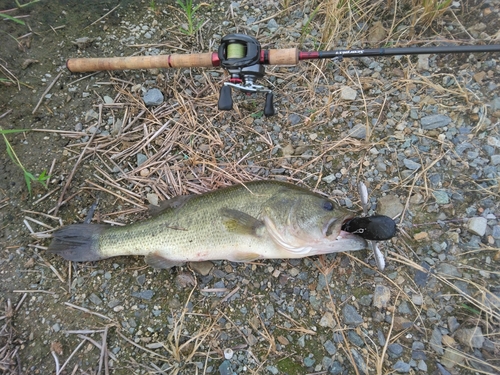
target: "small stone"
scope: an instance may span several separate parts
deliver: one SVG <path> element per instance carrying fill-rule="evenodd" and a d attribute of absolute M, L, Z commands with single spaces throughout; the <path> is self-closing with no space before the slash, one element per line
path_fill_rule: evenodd
<path fill-rule="evenodd" d="M 463 328 L 456 331 L 455 336 L 459 342 L 470 347 L 480 349 L 483 345 L 485 340 L 480 326 L 477 326 L 473 328 Z"/>
<path fill-rule="evenodd" d="M 427 373 L 427 369 L 428 369 L 426 362 L 423 360 L 419 360 L 417 366 L 417 368 L 421 371 L 425 373 Z"/>
<path fill-rule="evenodd" d="M 131 293 L 131 296 L 134 297 L 143 299 L 148 300 L 152 299 L 152 298 L 154 295 L 154 291 L 152 290 L 146 290 L 139 292 L 135 292 Z"/>
<path fill-rule="evenodd" d="M 441 190 L 437 190 L 432 192 L 436 200 L 436 203 L 441 204 L 448 204 L 449 202 L 449 197 L 446 191 Z"/>
<path fill-rule="evenodd" d="M 330 175 L 323 177 L 322 180 L 323 181 L 329 184 L 329 183 L 333 182 L 336 178 L 335 174 L 330 174 Z"/>
<path fill-rule="evenodd" d="M 436 115 L 432 115 L 426 116 L 421 118 L 420 122 L 423 129 L 428 130 L 439 128 L 443 127 L 447 125 L 451 122 L 451 118 L 445 115 L 437 114 Z"/>
<path fill-rule="evenodd" d="M 397 372 L 402 373 L 409 373 L 411 368 L 410 364 L 407 363 L 401 360 L 399 360 L 393 365 L 393 369 Z"/>
<path fill-rule="evenodd" d="M 388 346 L 388 351 L 389 355 L 393 358 L 397 358 L 401 356 L 403 353 L 403 346 L 397 343 L 393 343 L 389 345 Z"/>
<path fill-rule="evenodd" d="M 177 286 L 181 288 L 185 288 L 189 286 L 193 286 L 196 285 L 196 281 L 192 273 L 183 271 L 185 272 L 180 272 L 175 278 L 175 282 Z"/>
<path fill-rule="evenodd" d="M 307 367 L 312 367 L 314 365 L 315 361 L 314 357 L 310 356 L 308 356 L 303 359 L 304 366 L 305 365 Z"/>
<path fill-rule="evenodd" d="M 153 193 L 149 193 L 145 195 L 149 203 L 150 204 L 154 206 L 158 206 L 159 204 L 159 198 L 157 194 Z"/>
<path fill-rule="evenodd" d="M 292 145 L 293 144 L 288 144 L 288 145 L 282 148 L 283 155 L 284 157 L 288 157 L 294 154 L 294 149 Z"/>
<path fill-rule="evenodd" d="M 332 341 L 328 340 L 323 345 L 326 350 L 327 351 L 329 355 L 334 355 L 337 351 L 335 344 Z"/>
<path fill-rule="evenodd" d="M 139 166 L 143 164 L 143 163 L 147 161 L 148 157 L 145 155 L 141 153 L 137 153 L 136 156 L 137 162 L 137 166 Z"/>
<path fill-rule="evenodd" d="M 390 299 L 391 293 L 389 288 L 385 286 L 381 285 L 377 285 L 375 288 L 373 298 L 373 306 L 374 306 L 380 309 L 382 308 L 386 308 Z"/>
<path fill-rule="evenodd" d="M 415 233 L 413 237 L 414 239 L 415 240 L 419 242 L 426 240 L 428 240 L 429 236 L 430 235 L 426 232 L 417 232 L 419 233 Z"/>
<path fill-rule="evenodd" d="M 411 170 L 418 170 L 421 166 L 421 164 L 414 161 L 410 159 L 405 158 L 403 161 L 405 167 Z"/>
<path fill-rule="evenodd" d="M 418 55 L 417 68 L 417 69 L 421 71 L 424 70 L 429 70 L 429 54 L 420 54 L 422 55 Z"/>
<path fill-rule="evenodd" d="M 483 217 L 474 217 L 469 220 L 467 225 L 468 227 L 469 232 L 470 232 L 479 236 L 483 236 L 485 234 L 487 226 L 487 219 Z"/>
<path fill-rule="evenodd" d="M 319 322 L 319 325 L 323 327 L 328 327 L 333 329 L 336 325 L 335 320 L 332 313 L 328 312 L 326 312 L 321 318 Z"/>
<path fill-rule="evenodd" d="M 462 272 L 455 266 L 448 263 L 440 263 L 437 267 L 438 272 L 442 273 L 441 274 L 459 278 L 462 277 Z"/>
<path fill-rule="evenodd" d="M 352 101 L 356 99 L 357 95 L 357 91 L 348 86 L 343 86 L 341 89 L 340 94 L 340 98 L 343 100 L 348 100 Z"/>
<path fill-rule="evenodd" d="M 104 96 L 103 99 L 105 104 L 110 104 L 114 103 L 114 101 L 111 97 L 107 96 Z"/>
<path fill-rule="evenodd" d="M 203 276 L 207 276 L 215 265 L 212 262 L 208 261 L 201 261 L 199 262 L 189 262 L 189 267 L 195 272 Z"/>
<path fill-rule="evenodd" d="M 59 323 L 55 323 L 52 327 L 53 331 L 55 332 L 59 332 L 60 330 L 60 325 Z"/>
<path fill-rule="evenodd" d="M 419 306 L 423 304 L 423 298 L 421 294 L 412 294 L 412 301 L 415 305 Z"/>
<path fill-rule="evenodd" d="M 345 304 L 342 310 L 343 315 L 344 323 L 348 325 L 352 325 L 357 326 L 363 323 L 363 318 L 357 311 L 354 307 L 348 304 Z"/>
<path fill-rule="evenodd" d="M 98 305 L 102 304 L 102 301 L 96 294 L 92 293 L 89 297 L 89 299 L 93 304 Z"/>
<path fill-rule="evenodd" d="M 440 362 L 444 366 L 450 369 L 454 367 L 455 365 L 459 365 L 463 363 L 465 358 L 464 359 L 464 354 L 459 352 L 456 350 L 452 348 L 446 348 Z"/>
<path fill-rule="evenodd" d="M 429 343 L 432 349 L 437 353 L 441 355 L 444 353 L 443 347 L 442 344 L 442 333 L 437 327 L 433 330 Z"/>
<path fill-rule="evenodd" d="M 348 132 L 348 136 L 359 139 L 365 139 L 366 137 L 366 126 L 363 124 L 357 124 Z"/>
<path fill-rule="evenodd" d="M 144 94 L 143 99 L 146 106 L 150 106 L 159 105 L 163 103 L 164 97 L 162 93 L 159 89 L 155 88 L 149 90 Z"/>
<path fill-rule="evenodd" d="M 392 218 L 397 216 L 402 213 L 404 209 L 404 205 L 400 202 L 399 198 L 391 194 L 389 194 L 380 198 L 377 203 L 377 213 L 381 215 L 385 215 Z"/>

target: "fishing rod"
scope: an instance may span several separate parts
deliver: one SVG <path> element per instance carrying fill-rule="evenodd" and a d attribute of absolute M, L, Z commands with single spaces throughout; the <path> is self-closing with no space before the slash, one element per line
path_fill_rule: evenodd
<path fill-rule="evenodd" d="M 124 70 L 166 68 L 221 67 L 227 70 L 230 75 L 229 80 L 223 84 L 220 92 L 218 104 L 219 110 L 231 110 L 233 106 L 231 87 L 246 93 L 265 93 L 266 97 L 265 101 L 264 116 L 271 116 L 275 114 L 272 90 L 255 83 L 266 74 L 264 65 L 296 65 L 299 61 L 315 59 L 341 59 L 345 57 L 381 56 L 433 54 L 500 52 L 500 45 L 443 46 L 429 47 L 385 48 L 302 52 L 296 48 L 264 50 L 256 38 L 243 34 L 231 34 L 222 38 L 221 43 L 217 52 L 144 56 L 117 57 L 107 58 L 69 58 L 65 64 L 70 72 L 83 72 L 113 70 Z"/>

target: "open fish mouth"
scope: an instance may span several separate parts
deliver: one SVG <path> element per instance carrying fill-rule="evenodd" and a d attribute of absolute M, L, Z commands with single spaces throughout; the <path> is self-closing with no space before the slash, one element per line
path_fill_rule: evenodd
<path fill-rule="evenodd" d="M 342 231 L 342 229 L 338 234 L 333 232 L 335 231 L 334 230 L 338 221 L 338 218 L 333 217 L 326 223 L 324 227 L 322 232 L 325 237 L 329 237 L 333 235 L 338 235 L 336 236 L 340 238 L 340 237 L 344 238 L 347 234 L 351 234 L 350 233 Z M 343 220 L 342 225 L 353 218 L 354 217 L 348 217 Z M 344 232 L 344 236 L 342 236 L 342 232 Z"/>

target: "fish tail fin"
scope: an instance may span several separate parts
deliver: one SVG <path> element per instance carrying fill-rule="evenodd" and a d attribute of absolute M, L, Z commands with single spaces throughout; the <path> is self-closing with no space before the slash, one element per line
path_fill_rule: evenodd
<path fill-rule="evenodd" d="M 52 241 L 48 248 L 49 252 L 57 254 L 67 260 L 80 262 L 89 261 L 95 261 L 107 258 L 108 257 L 101 254 L 99 246 L 99 238 L 104 231 L 111 226 L 102 224 L 73 224 L 61 228 L 54 232 Z"/>

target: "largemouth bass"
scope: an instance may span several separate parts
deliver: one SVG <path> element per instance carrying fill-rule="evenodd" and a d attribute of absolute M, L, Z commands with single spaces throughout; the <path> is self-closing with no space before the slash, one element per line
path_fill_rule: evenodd
<path fill-rule="evenodd" d="M 320 195 L 288 183 L 273 181 L 255 181 L 198 195 L 180 196 L 167 201 L 160 214 L 147 220 L 122 227 L 98 224 L 75 224 L 63 227 L 55 232 L 48 250 L 72 261 L 94 261 L 117 256 L 136 255 L 145 256 L 145 262 L 155 268 L 167 268 L 187 262 L 211 260 L 226 260 L 238 262 L 245 262 L 259 259 L 298 258 L 328 253 L 360 250 L 367 247 L 367 243 L 361 236 L 343 231 L 341 226 L 355 216 L 341 208 L 334 202 Z"/>

